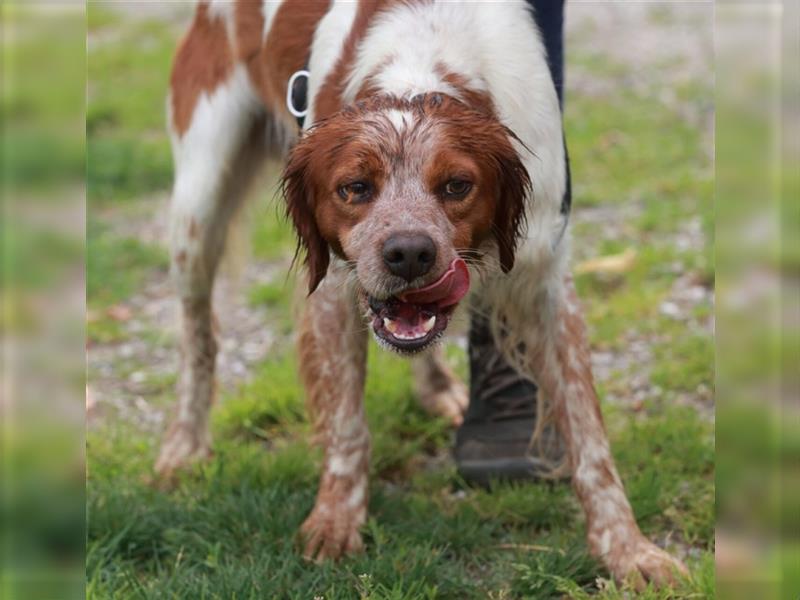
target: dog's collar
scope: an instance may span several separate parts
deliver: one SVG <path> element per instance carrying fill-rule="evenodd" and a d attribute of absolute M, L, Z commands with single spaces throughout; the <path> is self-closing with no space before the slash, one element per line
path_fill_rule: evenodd
<path fill-rule="evenodd" d="M 287 89 L 286 103 L 289 111 L 296 119 L 299 127 L 302 131 L 305 119 L 309 111 L 308 102 L 308 81 L 310 74 L 306 64 L 306 68 L 299 70 L 292 74 L 288 82 Z"/>

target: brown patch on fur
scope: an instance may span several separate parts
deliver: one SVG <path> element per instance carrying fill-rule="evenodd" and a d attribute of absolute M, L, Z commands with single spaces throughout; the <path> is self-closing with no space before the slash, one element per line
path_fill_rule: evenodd
<path fill-rule="evenodd" d="M 481 171 L 480 183 L 477 190 L 481 195 L 480 202 L 466 203 L 459 201 L 447 201 L 445 205 L 449 217 L 456 227 L 455 245 L 459 248 L 475 248 L 493 232 L 497 240 L 501 268 L 506 272 L 513 268 L 517 241 L 524 227 L 525 203 L 530 191 L 530 178 L 510 139 L 517 137 L 487 113 L 464 109 L 464 104 L 448 98 L 442 105 L 443 120 L 448 126 L 445 130 L 446 141 L 436 159 L 430 162 L 426 178 L 433 189 L 445 183 L 445 177 L 460 171 L 451 158 L 455 150 L 472 157 L 480 157 L 477 163 Z"/>
<path fill-rule="evenodd" d="M 262 10 L 263 4 L 262 0 L 237 0 L 234 9 L 234 26 L 236 42 L 235 54 L 237 61 L 250 65 L 251 61 L 257 58 L 263 46 L 263 37 L 264 19 Z M 261 74 L 260 69 L 254 74 Z"/>
<path fill-rule="evenodd" d="M 469 84 L 468 80 L 462 75 L 447 70 L 446 66 L 442 63 L 437 63 L 435 70 L 444 81 L 457 90 L 459 98 L 466 104 L 476 111 L 489 116 L 496 117 L 496 112 L 493 100 L 487 92 L 474 89 Z"/>
<path fill-rule="evenodd" d="M 556 346 L 556 352 L 563 371 L 563 376 L 566 381 L 573 382 L 579 382 L 586 391 L 596 398 L 591 367 L 591 361 L 586 329 L 580 309 L 580 303 L 575 290 L 572 276 L 568 275 L 565 280 L 567 306 L 575 310 L 562 310 L 559 316 L 563 321 L 566 330 L 564 342 Z M 603 420 L 598 400 L 591 407 L 598 422 L 603 426 Z M 570 347 L 576 357 L 577 365 L 573 365 L 569 355 Z"/>
<path fill-rule="evenodd" d="M 196 238 L 198 233 L 197 229 L 198 229 L 197 223 L 195 218 L 191 218 L 189 222 L 188 232 L 188 236 L 191 238 Z"/>
<path fill-rule="evenodd" d="M 323 119 L 339 111 L 342 107 L 342 98 L 346 77 L 354 63 L 358 44 L 363 38 L 375 15 L 389 6 L 389 0 L 360 0 L 351 29 L 343 45 L 341 53 L 334 67 L 326 78 L 315 100 L 315 118 Z"/>
<path fill-rule="evenodd" d="M 282 177 L 282 193 L 286 203 L 286 213 L 294 225 L 298 238 L 297 246 L 293 263 L 299 257 L 301 250 L 305 252 L 304 264 L 308 272 L 309 295 L 315 290 L 326 274 L 330 260 L 328 242 L 321 236 L 314 212 L 316 191 L 311 176 L 313 146 L 301 142 L 292 151 L 284 169 Z"/>
<path fill-rule="evenodd" d="M 187 257 L 186 250 L 182 250 L 176 255 L 175 260 L 179 267 L 183 268 L 185 265 Z"/>
<path fill-rule="evenodd" d="M 355 98 L 355 102 L 366 101 L 377 96 L 381 95 L 381 91 L 375 82 L 378 73 L 387 68 L 392 64 L 394 58 L 390 57 L 381 62 L 365 79 Z"/>
<path fill-rule="evenodd" d="M 319 22 L 330 8 L 330 0 L 312 0 L 294 1 L 288 0 L 280 6 L 271 23 L 269 32 L 261 50 L 248 61 L 248 69 L 263 101 L 274 113 L 282 115 L 293 122 L 294 117 L 288 112 L 285 103 L 288 81 L 292 74 L 306 66 L 310 54 L 313 37 Z M 242 7 L 239 11 L 245 19 L 245 12 L 252 12 L 254 8 Z M 246 47 L 252 51 L 253 42 Z M 259 16 L 261 12 L 259 3 Z M 263 17 L 261 19 L 263 29 Z"/>
<path fill-rule="evenodd" d="M 190 125 L 193 112 L 201 93 L 212 91 L 228 78 L 233 68 L 233 53 L 224 22 L 220 19 L 211 18 L 208 13 L 208 5 L 202 2 L 197 8 L 192 26 L 178 48 L 173 66 L 170 82 L 173 126 L 179 136 L 183 135 Z"/>

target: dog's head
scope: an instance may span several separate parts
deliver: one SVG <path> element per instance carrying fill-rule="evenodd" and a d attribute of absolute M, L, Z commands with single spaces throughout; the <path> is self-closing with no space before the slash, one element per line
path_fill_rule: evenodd
<path fill-rule="evenodd" d="M 283 175 L 283 187 L 288 213 L 295 227 L 309 273 L 309 292 L 313 292 L 326 274 L 331 251 L 348 262 L 355 271 L 362 298 L 378 341 L 406 354 L 425 348 L 443 332 L 453 311 L 469 287 L 469 274 L 464 257 L 468 260 L 487 247 L 494 247 L 503 272 L 513 267 L 516 244 L 524 223 L 524 205 L 530 189 L 529 176 L 512 142 L 514 135 L 491 115 L 476 111 L 455 99 L 441 94 L 426 94 L 407 100 L 382 97 L 360 102 L 313 126 L 292 150 Z"/>

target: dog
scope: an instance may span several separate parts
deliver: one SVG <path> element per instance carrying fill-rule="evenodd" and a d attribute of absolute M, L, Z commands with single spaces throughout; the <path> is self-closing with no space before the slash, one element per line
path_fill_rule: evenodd
<path fill-rule="evenodd" d="M 592 378 L 586 333 L 569 267 L 569 183 L 560 108 L 539 32 L 525 2 L 463 3 L 411 0 L 307 1 L 200 1 L 193 22 L 175 56 L 166 108 L 176 168 L 170 215 L 171 271 L 182 309 L 182 358 L 176 418 L 167 431 L 155 469 L 163 477 L 211 452 L 207 421 L 214 394 L 215 343 L 210 293 L 230 222 L 260 166 L 270 157 L 285 158 L 282 184 L 287 214 L 295 228 L 308 276 L 308 296 L 299 325 L 300 372 L 317 437 L 324 448 L 324 463 L 316 504 L 302 527 L 306 557 L 334 558 L 363 549 L 359 531 L 367 517 L 369 436 L 363 408 L 367 329 L 383 347 L 412 356 L 416 383 L 424 405 L 458 423 L 466 404 L 466 389 L 448 369 L 435 344 L 470 291 L 471 309 L 488 318 L 496 342 L 519 374 L 536 382 L 565 441 L 572 483 L 586 516 L 588 546 L 617 580 L 669 582 L 686 567 L 645 538 L 638 528 L 611 455 Z"/>

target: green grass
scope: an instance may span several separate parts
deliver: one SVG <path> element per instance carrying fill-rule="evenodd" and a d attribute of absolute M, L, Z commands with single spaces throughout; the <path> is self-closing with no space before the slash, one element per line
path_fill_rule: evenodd
<path fill-rule="evenodd" d="M 168 263 L 165 250 L 156 246 L 150 245 L 133 238 L 120 238 L 106 231 L 103 226 L 90 220 L 87 238 L 87 299 L 90 307 L 106 307 L 125 299 L 139 289 L 149 269 L 158 269 L 165 271 Z"/>
<path fill-rule="evenodd" d="M 643 201 L 654 211 L 666 204 L 683 203 L 695 207 L 699 187 L 713 179 L 713 164 L 700 150 L 700 132 L 672 112 L 661 106 L 656 98 L 646 97 L 621 89 L 613 100 L 576 96 L 569 98 L 565 113 L 567 135 L 574 178 L 574 194 L 577 202 L 583 205 L 602 205 Z M 707 186 L 703 200 L 710 204 L 712 190 Z"/>
<path fill-rule="evenodd" d="M 87 597 L 92 598 L 466 598 L 631 597 L 607 580 L 607 574 L 586 553 L 583 518 L 568 484 L 495 484 L 489 490 L 467 488 L 445 457 L 452 445 L 452 430 L 416 407 L 408 363 L 371 347 L 366 399 L 373 449 L 370 471 L 370 518 L 363 531 L 367 552 L 335 564 L 313 565 L 301 559 L 295 533 L 313 505 L 320 462 L 320 452 L 312 446 L 291 340 L 293 283 L 282 276 L 294 250 L 294 238 L 273 196 L 274 186 L 265 185 L 254 211 L 247 216 L 254 258 L 280 267 L 279 274 L 244 291 L 251 305 L 267 308 L 269 325 L 283 334 L 268 358 L 240 388 L 223 393 L 213 415 L 215 458 L 185 474 L 171 494 L 149 486 L 158 438 L 125 422 L 110 422 L 89 433 Z M 691 578 L 672 590 L 644 592 L 642 599 L 714 597 L 714 430 L 692 408 L 676 406 L 673 399 L 703 386 L 713 389 L 712 342 L 708 335 L 658 313 L 678 277 L 690 272 L 713 284 L 713 170 L 698 129 L 661 105 L 657 97 L 623 90 L 612 98 L 568 97 L 566 127 L 573 167 L 575 207 L 610 206 L 617 210 L 620 233 L 596 240 L 597 254 L 614 254 L 633 247 L 637 257 L 630 271 L 612 277 L 585 274 L 577 278 L 594 348 L 624 351 L 632 335 L 652 340 L 653 362 L 649 380 L 663 391 L 637 412 L 604 404 L 611 445 L 639 522 L 647 535 L 661 540 L 665 535 L 692 548 Z M 97 343 L 125 340 L 130 334 L 124 325 L 104 315 L 107 308 L 130 298 L 152 275 L 167 276 L 165 250 L 114 234 L 113 224 L 136 198 L 168 189 L 172 170 L 163 120 L 166 83 L 177 32 L 156 21 L 122 22 L 117 14 L 90 6 L 88 26 L 101 40 L 90 46 L 87 128 L 89 161 L 88 304 L 95 318 L 89 325 L 90 338 Z M 677 247 L 674 235 L 699 216 L 708 241 L 702 251 Z M 627 68 L 594 55 L 570 58 L 607 77 L 624 78 Z M 174 378 L 152 381 L 146 401 L 163 408 Z M 627 382 L 640 366 L 634 364 L 607 383 L 601 393 L 627 393 Z M 680 94 L 687 103 L 708 103 L 708 89 L 687 84 Z M 461 374 L 465 374 L 465 354 L 453 345 L 446 352 Z M 590 225 L 576 228 L 576 243 L 605 233 Z M 713 308 L 702 304 L 695 315 L 698 319 Z"/>
<path fill-rule="evenodd" d="M 171 184 L 172 165 L 165 120 L 165 100 L 171 60 L 178 38 L 174 30 L 167 25 L 156 20 L 139 21 L 115 28 L 116 15 L 90 4 L 88 12 L 90 30 L 100 36 L 96 49 L 91 47 L 88 65 L 89 97 L 86 120 L 88 142 L 87 161 L 88 200 L 95 205 L 134 198 L 139 195 L 167 188 Z"/>
<path fill-rule="evenodd" d="M 73 35 L 83 27 L 81 15 L 76 12 L 63 14 L 56 18 L 47 18 L 21 3 L 3 3 L 0 18 L 4 18 L 3 69 L 3 84 L 0 90 L 0 121 L 3 125 L 3 160 L 0 169 L 5 186 L 15 186 L 17 192 L 34 193 L 42 202 L 54 202 L 64 198 L 64 185 L 80 183 L 85 171 L 85 149 L 83 129 L 84 88 L 73 83 L 83 77 L 85 65 L 85 44 L 82 36 Z"/>
<path fill-rule="evenodd" d="M 122 340 L 126 336 L 123 324 L 107 315 L 105 310 L 118 303 L 122 303 L 134 293 L 139 291 L 147 276 L 156 271 L 163 277 L 167 276 L 168 259 L 165 249 L 130 238 L 122 238 L 113 234 L 102 222 L 90 216 L 87 228 L 86 263 L 86 288 L 87 306 L 91 315 L 87 327 L 88 338 L 94 342 L 106 342 Z"/>
<path fill-rule="evenodd" d="M 295 533 L 313 504 L 320 456 L 308 446 L 308 432 L 292 357 L 269 360 L 254 382 L 225 398 L 215 416 L 216 454 L 213 460 L 185 475 L 176 491 L 166 494 L 147 486 L 157 441 L 120 424 L 90 435 L 88 579 L 89 598 L 166 597 L 249 598 L 429 598 L 503 597 L 543 598 L 594 589 L 604 572 L 586 553 L 582 518 L 568 485 L 495 484 L 491 490 L 465 489 L 452 467 L 423 468 L 422 463 L 449 449 L 450 437 L 446 424 L 423 415 L 412 398 L 406 362 L 372 348 L 366 406 L 374 441 L 371 475 L 370 519 L 364 531 L 367 550 L 363 555 L 320 566 L 304 562 L 298 550 Z M 642 529 L 652 535 L 669 528 L 701 548 L 699 560 L 690 563 L 693 576 L 677 593 L 709 598 L 713 528 L 713 449 L 710 429 L 688 409 L 664 408 L 642 421 L 616 410 L 608 415 L 616 458 Z M 613 586 L 601 592 L 601 597 L 624 598 Z"/>
<path fill-rule="evenodd" d="M 252 250 L 255 257 L 266 260 L 273 260 L 293 255 L 296 244 L 294 233 L 283 214 L 283 206 L 277 192 L 276 184 L 265 185 L 259 194 L 258 204 L 253 209 L 252 220 Z M 277 170 L 269 173 L 268 180 L 273 182 L 277 181 Z"/>
<path fill-rule="evenodd" d="M 166 277 L 167 257 L 165 249 L 131 238 L 123 239 L 109 231 L 112 220 L 126 217 L 112 211 L 121 208 L 121 203 L 143 195 L 167 189 L 171 185 L 172 165 L 169 142 L 165 128 L 165 96 L 172 53 L 177 43 L 175 32 L 166 24 L 153 20 L 123 23 L 119 15 L 97 3 L 90 3 L 87 12 L 87 26 L 93 37 L 89 47 L 88 74 L 88 103 L 86 111 L 86 175 L 89 212 L 87 223 L 87 304 L 92 316 L 88 325 L 88 338 L 94 342 L 122 341 L 126 335 L 124 324 L 105 315 L 105 309 L 124 301 L 140 288 L 146 277 L 157 269 Z"/>

